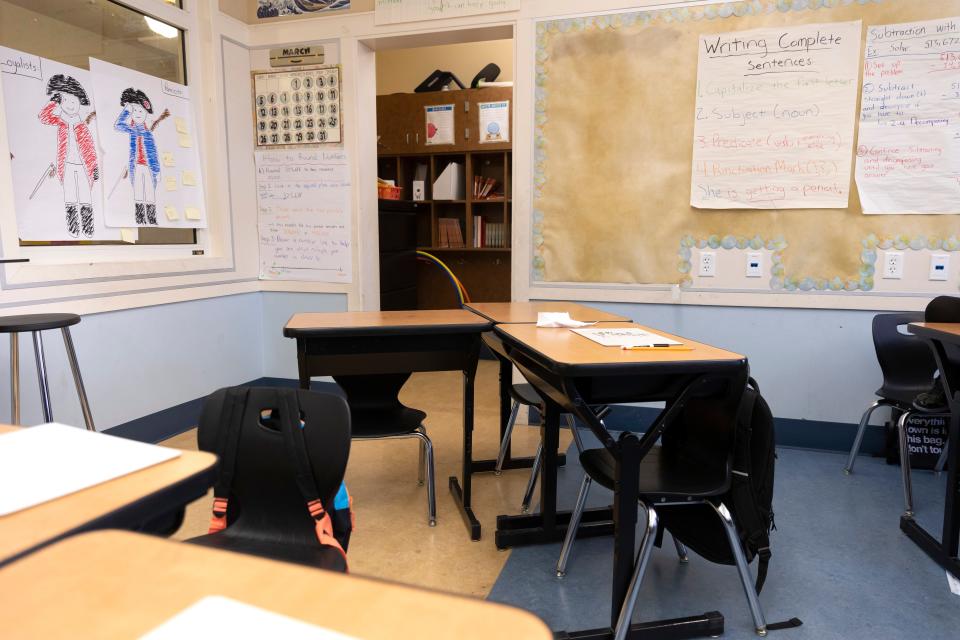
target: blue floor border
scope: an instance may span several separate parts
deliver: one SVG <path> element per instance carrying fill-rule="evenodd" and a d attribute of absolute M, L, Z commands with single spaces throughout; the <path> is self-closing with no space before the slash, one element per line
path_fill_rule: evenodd
<path fill-rule="evenodd" d="M 776 444 L 782 446 L 831 451 L 848 451 L 857 429 L 857 424 L 783 418 L 775 418 Z M 145 442 L 156 443 L 184 432 L 196 426 L 202 406 L 203 397 L 201 397 L 116 426 L 106 430 L 109 434 Z M 614 430 L 642 430 L 653 421 L 660 409 L 650 407 L 613 406 L 604 423 Z M 885 451 L 884 427 L 874 425 L 867 429 L 861 449 L 862 454 L 879 455 Z M 296 388 L 299 382 L 295 379 L 263 377 L 243 384 L 253 386 L 282 387 Z M 313 389 L 333 388 L 335 384 L 328 382 L 313 382 Z M 531 408 L 530 424 L 539 423 L 539 413 Z"/>

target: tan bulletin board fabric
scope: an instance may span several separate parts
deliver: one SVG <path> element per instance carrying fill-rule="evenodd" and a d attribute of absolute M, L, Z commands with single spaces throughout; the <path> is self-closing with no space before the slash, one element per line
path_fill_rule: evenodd
<path fill-rule="evenodd" d="M 744 210 L 707 210 L 690 208 L 690 182 L 699 35 L 769 26 L 862 20 L 865 30 L 872 25 L 960 16 L 960 0 L 752 0 L 741 2 L 547 21 L 537 23 L 535 158 L 533 217 L 533 280 L 547 282 L 687 284 L 682 257 L 692 244 L 764 246 L 778 251 L 771 288 L 870 290 L 873 285 L 873 261 L 876 247 L 960 249 L 960 217 L 953 215 L 863 215 L 853 183 L 848 209 Z"/>

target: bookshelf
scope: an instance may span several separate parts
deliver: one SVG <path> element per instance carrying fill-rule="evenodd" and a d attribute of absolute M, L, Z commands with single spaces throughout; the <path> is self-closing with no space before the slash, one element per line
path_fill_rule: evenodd
<path fill-rule="evenodd" d="M 512 151 L 510 142 L 481 144 L 477 139 L 479 102 L 513 99 L 511 88 L 493 87 L 421 94 L 398 94 L 377 96 L 378 139 L 378 176 L 401 187 L 400 199 L 413 201 L 413 182 L 418 174 L 425 177 L 423 198 L 416 214 L 416 248 L 438 255 L 454 272 L 475 301 L 507 301 L 511 300 L 510 277 L 512 206 Z M 417 304 L 420 309 L 453 307 L 457 305 L 456 295 L 443 274 L 434 266 L 419 264 L 417 271 Z M 424 144 L 424 107 L 433 104 L 455 104 L 454 144 L 431 146 Z M 463 166 L 462 179 L 457 185 L 464 197 L 452 200 L 435 198 L 434 184 L 448 165 L 455 162 Z M 463 247 L 451 246 L 448 223 L 441 220 L 456 220 Z M 483 197 L 478 193 L 485 182 L 493 185 Z M 485 227 L 478 235 L 479 220 Z"/>

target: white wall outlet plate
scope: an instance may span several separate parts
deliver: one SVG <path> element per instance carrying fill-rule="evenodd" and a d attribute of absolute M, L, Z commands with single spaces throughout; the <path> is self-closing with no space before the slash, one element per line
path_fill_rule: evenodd
<path fill-rule="evenodd" d="M 883 265 L 882 278 L 887 279 L 902 279 L 904 267 L 904 253 L 897 251 L 887 251 L 884 255 L 884 261 Z"/>
<path fill-rule="evenodd" d="M 930 267 L 929 280 L 934 281 L 945 281 L 949 279 L 949 266 L 950 258 L 949 254 L 932 254 L 930 260 Z"/>
<path fill-rule="evenodd" d="M 702 277 L 714 277 L 716 274 L 716 252 L 712 251 L 701 251 L 699 255 L 699 264 L 698 275 Z"/>
<path fill-rule="evenodd" d="M 751 278 L 758 277 L 762 277 L 763 263 L 763 254 L 760 252 L 748 252 L 746 255 L 746 277 Z"/>

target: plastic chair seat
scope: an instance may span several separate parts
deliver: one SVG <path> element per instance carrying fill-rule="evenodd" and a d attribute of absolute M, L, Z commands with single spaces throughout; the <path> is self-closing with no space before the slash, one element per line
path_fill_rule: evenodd
<path fill-rule="evenodd" d="M 81 319 L 80 315 L 63 313 L 54 313 L 52 314 L 32 314 L 0 317 L 0 333 L 15 333 L 40 331 L 65 328 L 79 323 Z"/>
<path fill-rule="evenodd" d="M 879 397 L 895 403 L 906 409 L 912 408 L 913 402 L 918 394 L 930 391 L 932 378 L 922 385 L 900 386 L 884 385 L 874 393 Z"/>
<path fill-rule="evenodd" d="M 221 533 L 205 535 L 187 540 L 189 543 L 220 550 L 241 553 L 333 571 L 344 572 L 348 569 L 342 555 L 337 549 L 323 545 L 305 545 L 279 541 L 274 541 L 229 535 L 229 529 Z"/>
<path fill-rule="evenodd" d="M 543 404 L 543 400 L 532 385 L 527 383 L 512 384 L 511 393 L 512 398 L 521 404 L 529 406 L 539 406 Z"/>
<path fill-rule="evenodd" d="M 351 415 L 352 429 L 352 438 L 371 438 L 407 435 L 413 432 L 423 423 L 427 414 L 423 411 L 401 406 L 402 407 L 378 408 L 374 409 L 354 408 Z"/>
<path fill-rule="evenodd" d="M 664 498 L 668 500 L 677 500 L 691 498 L 704 498 L 724 494 L 729 487 L 729 479 L 725 469 L 692 464 L 688 461 L 671 456 L 663 455 L 660 447 L 654 447 L 641 461 L 639 473 L 639 494 L 647 499 L 654 501 Z M 581 464 L 588 475 L 596 482 L 610 490 L 614 489 L 615 460 L 611 453 L 605 448 L 586 450 L 580 457 Z"/>

